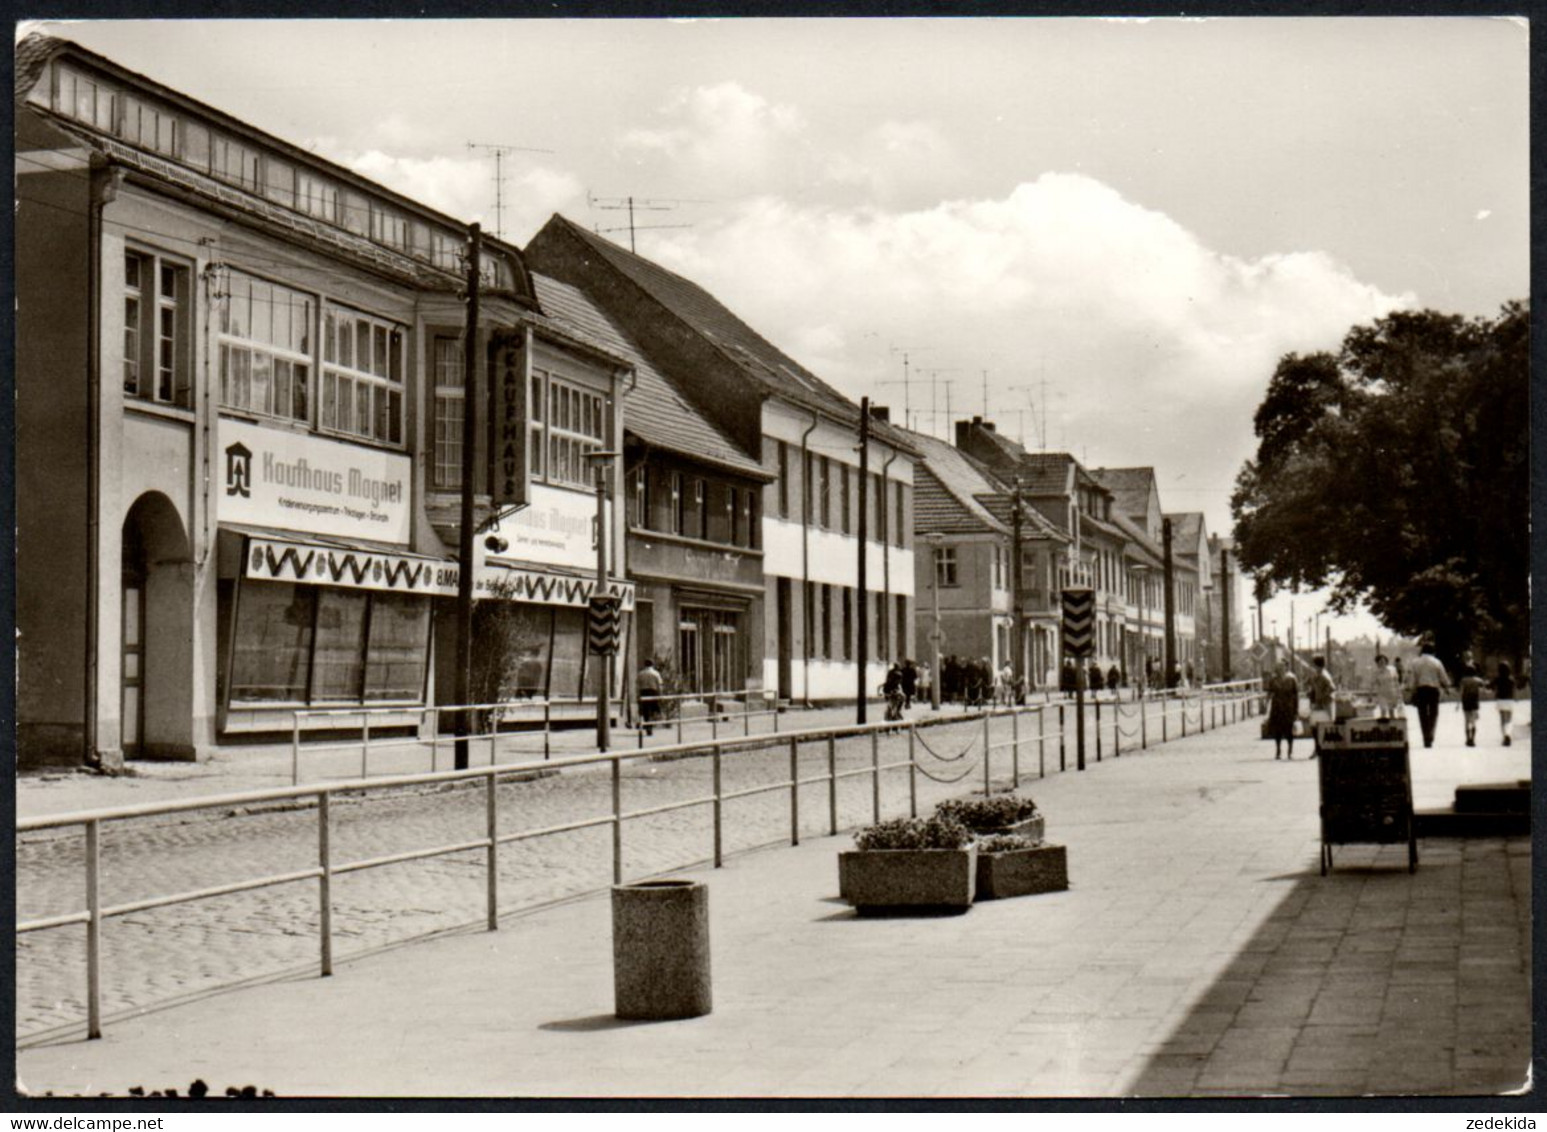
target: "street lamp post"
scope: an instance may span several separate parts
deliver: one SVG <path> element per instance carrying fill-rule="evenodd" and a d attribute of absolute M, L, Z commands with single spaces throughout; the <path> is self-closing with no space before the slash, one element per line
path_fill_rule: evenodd
<path fill-rule="evenodd" d="M 926 542 L 931 549 L 929 568 L 931 583 L 933 614 L 933 626 L 931 634 L 931 669 L 930 692 L 931 710 L 938 711 L 940 707 L 940 682 L 941 676 L 940 661 L 941 625 L 940 618 L 938 566 L 935 560 L 937 551 L 943 540 L 939 533 L 926 534 Z"/>
<path fill-rule="evenodd" d="M 1132 571 L 1138 581 L 1139 605 L 1138 633 L 1139 641 L 1138 671 L 1136 675 L 1141 685 L 1147 690 L 1148 676 L 1147 605 L 1147 578 L 1152 568 L 1146 563 L 1136 563 Z"/>

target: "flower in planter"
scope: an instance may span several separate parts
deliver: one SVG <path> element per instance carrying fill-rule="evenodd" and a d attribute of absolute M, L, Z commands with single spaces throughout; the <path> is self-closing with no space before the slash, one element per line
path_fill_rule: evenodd
<path fill-rule="evenodd" d="M 858 849 L 868 850 L 962 849 L 972 841 L 971 832 L 959 821 L 950 815 L 938 814 L 930 818 L 900 818 L 882 822 L 857 831 L 854 838 Z"/>
<path fill-rule="evenodd" d="M 1034 817 L 1038 812 L 1035 802 L 1031 798 L 1009 793 L 980 798 L 951 799 L 937 805 L 937 816 L 952 818 L 974 832 L 1000 829 Z"/>
<path fill-rule="evenodd" d="M 1021 834 L 993 834 L 978 840 L 979 852 L 988 854 L 1010 852 L 1037 847 L 1042 844 L 1042 840 Z"/>

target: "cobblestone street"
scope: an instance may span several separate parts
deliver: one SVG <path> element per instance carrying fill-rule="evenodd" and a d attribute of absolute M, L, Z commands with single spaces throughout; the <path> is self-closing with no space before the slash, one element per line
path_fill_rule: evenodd
<path fill-rule="evenodd" d="M 103 1011 L 105 1017 L 260 977 L 315 967 L 319 959 L 317 884 L 305 881 L 110 918 L 103 929 Z M 313 803 L 247 812 L 215 811 L 113 822 L 104 827 L 101 852 L 102 897 L 106 906 L 308 868 L 317 862 L 317 812 Z M 486 854 L 480 849 L 336 876 L 333 881 L 333 945 L 339 958 L 483 920 Z M 483 836 L 486 803 L 482 784 L 467 787 L 414 787 L 337 797 L 331 806 L 333 865 L 466 841 Z M 500 850 L 499 901 L 504 913 L 604 888 L 612 882 L 610 826 L 600 826 L 504 844 Z M 85 929 L 77 925 L 20 935 L 17 944 L 17 1032 L 23 1038 L 81 1024 L 85 1016 Z M 586 767 L 499 785 L 500 832 L 514 833 L 611 815 L 611 781 L 605 767 Z M 24 920 L 83 908 L 83 838 L 71 830 L 26 834 L 17 845 L 17 909 Z M 704 804 L 626 820 L 623 833 L 623 873 L 630 880 L 712 859 L 712 806 Z M 982 720 L 975 717 L 919 731 L 917 787 L 920 813 L 940 799 L 981 789 Z M 624 763 L 621 803 L 626 813 L 713 796 L 712 758 L 642 758 Z M 786 787 L 724 802 L 724 853 L 784 842 L 790 837 L 790 791 Z M 848 829 L 872 819 L 872 740 L 860 735 L 835 742 L 837 827 Z M 799 744 L 799 825 L 803 837 L 830 832 L 827 743 L 819 739 Z M 722 759 L 725 794 L 789 781 L 789 742 L 781 737 L 775 746 L 737 751 Z M 1056 711 L 1051 709 L 1039 744 L 1034 713 L 1021 716 L 1020 776 L 1033 782 L 1040 766 L 1057 773 Z M 880 774 L 881 816 L 897 816 L 909 810 L 909 773 L 903 767 Z M 991 723 L 995 786 L 1010 786 L 1012 723 L 1001 716 Z M 891 732 L 878 736 L 875 755 L 883 765 L 907 760 L 907 737 Z M 1070 711 L 1066 764 L 1073 768 L 1073 723 Z M 1089 749 L 1094 759 L 1094 713 L 1088 710 Z M 1130 708 L 1129 728 L 1137 745 L 1138 713 Z M 1151 706 L 1149 724 L 1159 729 L 1159 704 Z M 1178 727 L 1180 709 L 1172 705 L 1171 728 Z"/>

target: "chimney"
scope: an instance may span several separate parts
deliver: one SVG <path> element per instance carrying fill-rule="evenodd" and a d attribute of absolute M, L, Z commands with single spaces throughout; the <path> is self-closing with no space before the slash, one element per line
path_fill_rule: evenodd
<path fill-rule="evenodd" d="M 996 427 L 993 422 L 983 421 L 982 424 L 983 429 L 989 432 L 996 432 Z"/>
<path fill-rule="evenodd" d="M 872 419 L 887 423 L 890 421 L 889 412 L 889 407 L 885 406 L 871 405 L 870 412 Z"/>
<path fill-rule="evenodd" d="M 956 421 L 955 426 L 955 443 L 958 448 L 965 449 L 969 446 L 972 427 L 972 422 L 966 421 Z"/>

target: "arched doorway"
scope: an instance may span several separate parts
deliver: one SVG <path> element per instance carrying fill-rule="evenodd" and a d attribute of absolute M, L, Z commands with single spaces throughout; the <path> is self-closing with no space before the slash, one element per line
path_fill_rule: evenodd
<path fill-rule="evenodd" d="M 188 542 L 180 516 L 165 495 L 153 491 L 138 498 L 124 520 L 121 541 L 121 597 L 119 626 L 120 744 L 126 758 L 184 755 L 192 749 L 193 607 L 192 573 Z"/>

